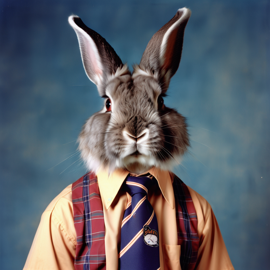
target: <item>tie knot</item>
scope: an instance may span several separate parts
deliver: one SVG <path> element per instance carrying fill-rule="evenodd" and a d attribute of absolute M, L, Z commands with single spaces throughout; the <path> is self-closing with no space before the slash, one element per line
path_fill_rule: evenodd
<path fill-rule="evenodd" d="M 138 193 L 143 193 L 145 196 L 148 192 L 149 188 L 153 185 L 154 182 L 155 181 L 150 178 L 146 176 L 135 177 L 133 176 L 128 176 L 126 180 L 126 191 L 132 196 L 133 196 Z"/>

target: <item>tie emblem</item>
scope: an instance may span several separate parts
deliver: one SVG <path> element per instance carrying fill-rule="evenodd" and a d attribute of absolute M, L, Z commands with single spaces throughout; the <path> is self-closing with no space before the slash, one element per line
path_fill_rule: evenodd
<path fill-rule="evenodd" d="M 144 240 L 145 244 L 147 244 L 149 246 L 153 247 L 157 247 L 159 246 L 158 233 L 156 230 L 152 229 L 147 225 L 145 225 L 144 228 Z"/>

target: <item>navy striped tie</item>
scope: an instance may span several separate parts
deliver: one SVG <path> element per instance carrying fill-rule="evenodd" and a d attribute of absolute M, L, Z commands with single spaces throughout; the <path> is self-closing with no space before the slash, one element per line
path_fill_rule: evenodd
<path fill-rule="evenodd" d="M 138 177 L 128 176 L 126 180 L 126 191 L 132 196 L 131 202 L 125 211 L 122 223 L 121 234 L 121 241 L 119 257 L 119 270 L 156 270 L 160 268 L 159 253 L 159 241 L 157 220 L 153 209 L 147 198 L 148 189 L 157 181 L 154 178 L 152 179 L 146 176 Z"/>

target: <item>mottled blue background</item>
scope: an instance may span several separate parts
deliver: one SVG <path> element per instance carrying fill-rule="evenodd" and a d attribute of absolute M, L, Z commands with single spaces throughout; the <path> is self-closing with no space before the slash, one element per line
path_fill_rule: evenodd
<path fill-rule="evenodd" d="M 87 79 L 82 66 L 76 37 L 74 32 L 67 22 L 69 14 L 78 14 L 87 25 L 105 37 L 124 61 L 131 65 L 139 62 L 146 45 L 152 35 L 176 13 L 177 9 L 187 5 L 193 12 L 186 29 L 182 61 L 178 71 L 171 82 L 169 94 L 165 101 L 167 105 L 175 108 L 187 117 L 192 146 L 183 159 L 183 164 L 174 170 L 186 183 L 205 197 L 213 207 L 231 259 L 236 270 L 269 269 L 270 234 L 269 229 L 270 216 L 269 212 L 270 194 L 269 178 L 270 98 L 269 60 L 270 54 L 270 2 L 265 0 L 197 0 L 191 1 L 177 0 L 95 1 L 55 0 L 0 0 L 0 7 L 0 149 L 1 153 L 0 170 L 1 226 L 0 269 L 22 269 L 42 213 L 46 206 L 62 189 L 85 173 L 85 169 L 79 158 L 76 141 L 81 128 L 87 118 L 102 107 L 102 102 L 99 98 L 95 86 Z"/>

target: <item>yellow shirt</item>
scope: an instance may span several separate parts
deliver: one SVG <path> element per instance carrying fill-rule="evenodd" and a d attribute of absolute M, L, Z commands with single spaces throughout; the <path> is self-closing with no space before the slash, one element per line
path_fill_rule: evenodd
<path fill-rule="evenodd" d="M 43 214 L 24 268 L 24 270 L 74 270 L 73 262 L 75 257 L 76 243 L 76 233 L 73 220 L 72 185 L 69 185 L 52 201 Z M 175 212 L 175 207 L 174 194 L 172 184 L 172 179 L 170 173 L 153 167 L 149 172 L 157 179 L 160 189 L 158 194 L 153 194 L 149 193 L 148 198 L 154 209 L 157 218 L 159 230 L 160 266 L 160 270 L 181 270 L 179 258 L 181 249 L 177 242 L 177 222 Z M 105 228 L 105 238 L 106 270 L 118 270 L 118 249 L 120 238 L 120 232 L 123 213 L 127 205 L 131 199 L 129 194 L 119 192 L 120 187 L 127 176 L 130 172 L 120 169 L 113 172 L 110 176 L 105 172 L 101 172 L 97 174 L 99 188 L 103 205 Z M 188 187 L 192 198 L 197 215 L 198 223 L 198 233 L 200 240 L 200 244 L 197 261 L 196 270 L 233 270 L 233 268 L 220 232 L 218 225 L 211 207 L 207 201 L 195 191 Z"/>

